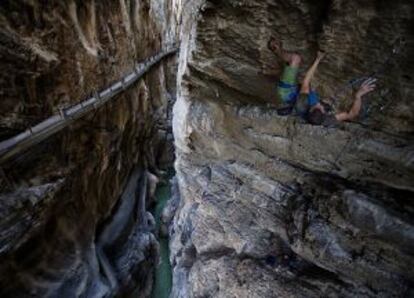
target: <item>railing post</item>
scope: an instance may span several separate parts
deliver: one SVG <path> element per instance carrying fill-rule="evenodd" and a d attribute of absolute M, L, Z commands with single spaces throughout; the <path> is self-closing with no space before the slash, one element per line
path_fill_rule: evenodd
<path fill-rule="evenodd" d="M 59 108 L 59 113 L 62 119 L 66 119 L 66 114 L 64 108 Z"/>
<path fill-rule="evenodd" d="M 99 92 L 97 92 L 96 89 L 93 93 L 93 96 L 98 100 L 96 101 L 101 101 L 101 98 Z"/>
<path fill-rule="evenodd" d="M 93 93 L 94 98 L 95 96 L 96 101 L 93 105 L 93 107 L 96 111 L 97 110 L 97 106 L 101 100 L 101 98 L 99 94 L 100 93 L 95 90 Z"/>
<path fill-rule="evenodd" d="M 121 80 L 122 90 L 125 91 L 126 89 L 126 87 L 125 83 L 124 78 L 121 78 Z"/>

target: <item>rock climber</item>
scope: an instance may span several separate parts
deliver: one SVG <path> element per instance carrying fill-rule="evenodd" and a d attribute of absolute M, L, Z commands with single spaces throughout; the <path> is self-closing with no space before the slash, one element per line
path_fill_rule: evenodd
<path fill-rule="evenodd" d="M 269 42 L 269 48 L 285 62 L 287 63 L 277 86 L 277 92 L 279 99 L 282 103 L 282 107 L 278 111 L 280 115 L 287 115 L 293 112 L 307 120 L 310 124 L 317 125 L 330 124 L 334 121 L 347 121 L 355 119 L 359 114 L 362 104 L 362 96 L 374 90 L 375 86 L 376 78 L 369 78 L 363 82 L 359 89 L 355 94 L 354 102 L 350 110 L 346 112 L 340 112 L 333 115 L 326 112 L 325 105 L 319 99 L 317 92 L 311 88 L 311 82 L 315 74 L 319 64 L 325 55 L 323 51 L 318 51 L 317 55 L 312 65 L 307 71 L 301 84 L 298 84 L 297 79 L 301 62 L 301 55 L 285 51 L 276 39 L 271 38 Z"/>

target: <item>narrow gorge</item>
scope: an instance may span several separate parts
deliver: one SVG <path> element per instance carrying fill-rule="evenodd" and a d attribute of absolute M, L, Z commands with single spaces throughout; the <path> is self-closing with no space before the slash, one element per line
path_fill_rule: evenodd
<path fill-rule="evenodd" d="M 414 61 L 413 2 L 404 0 L 285 0 L 156 0 L 78 1 L 5 0 L 0 3 L 0 97 L 0 297 L 258 297 L 414 297 Z M 336 112 L 346 109 L 352 104 L 352 94 L 364 78 L 377 77 L 377 89 L 364 98 L 362 115 L 355 121 L 319 126 L 293 115 L 281 116 L 276 89 L 285 64 L 267 47 L 271 36 L 282 42 L 284 49 L 302 56 L 302 74 L 311 63 L 319 49 L 327 53 L 312 84 Z"/>

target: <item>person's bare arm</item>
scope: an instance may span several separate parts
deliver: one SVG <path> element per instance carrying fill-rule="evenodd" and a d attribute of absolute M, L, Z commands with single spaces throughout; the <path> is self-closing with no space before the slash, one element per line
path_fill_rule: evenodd
<path fill-rule="evenodd" d="M 376 86 L 375 83 L 377 79 L 373 78 L 368 78 L 370 79 L 365 80 L 362 84 L 358 91 L 356 92 L 355 97 L 353 104 L 351 108 L 348 112 L 342 112 L 335 115 L 336 120 L 341 121 L 348 121 L 353 120 L 358 117 L 359 114 L 361 109 L 362 103 L 362 96 L 374 90 Z"/>

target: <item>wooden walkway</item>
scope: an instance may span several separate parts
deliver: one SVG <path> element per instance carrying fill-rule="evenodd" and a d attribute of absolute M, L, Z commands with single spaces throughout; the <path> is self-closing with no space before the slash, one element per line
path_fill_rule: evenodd
<path fill-rule="evenodd" d="M 39 143 L 58 132 L 89 112 L 97 109 L 112 99 L 117 95 L 121 93 L 137 81 L 154 65 L 165 57 L 177 52 L 178 47 L 172 46 L 149 58 L 135 67 L 133 71 L 114 83 L 108 88 L 100 92 L 96 92 L 93 96 L 75 105 L 66 108 L 60 109 L 59 114 L 50 117 L 36 125 L 31 127 L 25 131 L 9 139 L 0 142 L 0 164 L 21 153 L 31 147 Z"/>

